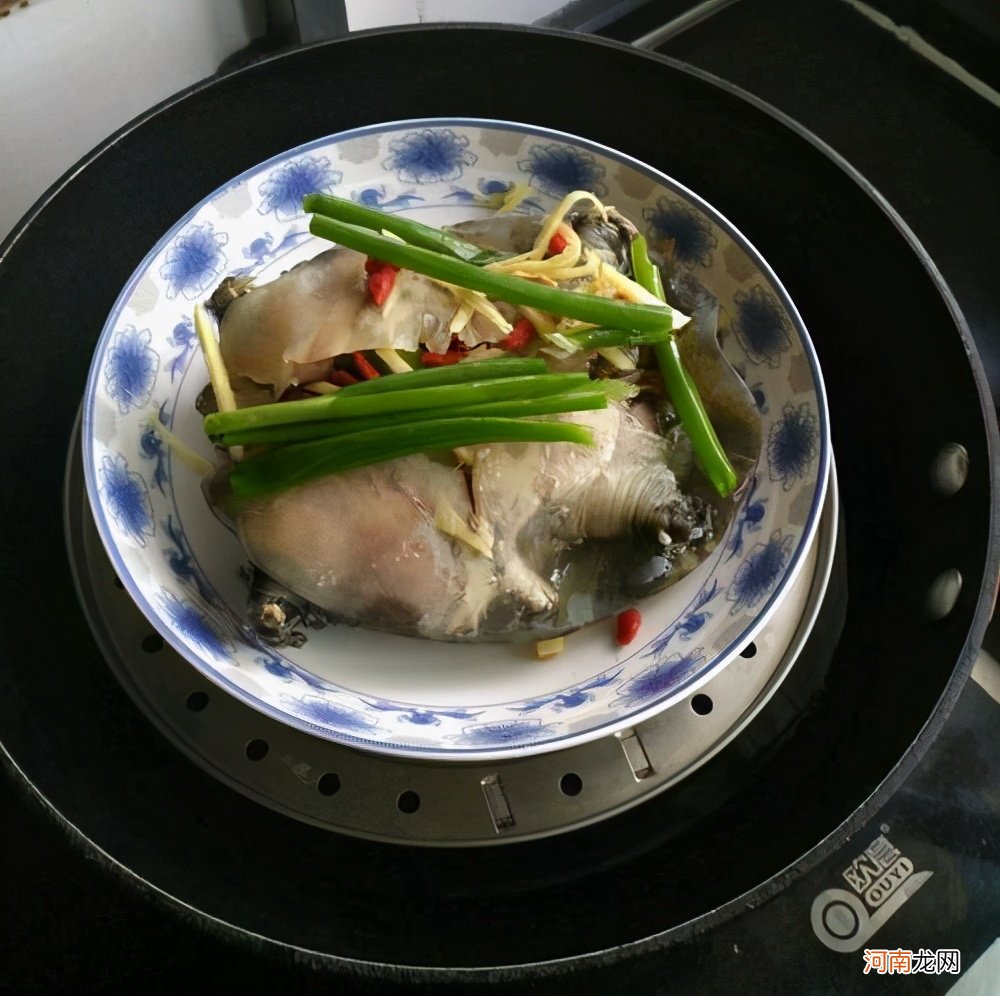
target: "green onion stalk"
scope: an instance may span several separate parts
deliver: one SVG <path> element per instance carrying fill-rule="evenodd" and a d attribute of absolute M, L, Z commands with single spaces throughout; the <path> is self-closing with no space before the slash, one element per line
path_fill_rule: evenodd
<path fill-rule="evenodd" d="M 621 329 L 595 328 L 572 332 L 562 333 L 563 337 L 577 348 L 586 350 L 654 345 L 668 341 L 671 337 L 670 331 L 665 329 L 651 332 L 640 332 Z"/>
<path fill-rule="evenodd" d="M 685 430 L 691 440 L 694 455 L 702 470 L 722 497 L 730 495 L 738 484 L 738 477 L 723 448 L 707 414 L 695 383 L 684 367 L 675 338 L 670 335 L 666 340 L 655 343 L 653 347 L 665 386 Z M 649 257 L 645 238 L 640 235 L 635 237 L 631 244 L 631 259 L 635 281 L 664 301 L 665 296 L 658 268 Z"/>
<path fill-rule="evenodd" d="M 315 214 L 310 221 L 310 230 L 313 234 L 397 266 L 446 282 L 483 293 L 492 299 L 530 307 L 590 324 L 648 332 L 671 329 L 671 309 L 652 305 L 617 301 L 607 298 L 555 288 L 518 277 L 483 269 L 473 264 L 427 249 L 402 243 L 357 226 Z"/>
<path fill-rule="evenodd" d="M 491 401 L 546 397 L 565 390 L 584 389 L 593 383 L 586 373 L 567 373 L 503 378 L 499 380 L 482 380 L 413 389 L 351 395 L 346 388 L 341 392 L 298 401 L 281 402 L 210 414 L 205 418 L 204 429 L 213 442 L 230 433 L 288 424 L 390 414 L 396 415 Z M 408 380 L 410 375 L 396 375 Z"/>
<path fill-rule="evenodd" d="M 337 196 L 314 193 L 304 196 L 303 207 L 305 211 L 378 232 L 387 231 L 404 240 L 407 244 L 451 256 L 478 266 L 494 261 L 507 258 L 512 254 L 489 250 L 463 240 L 448 232 L 428 226 L 399 215 L 392 215 Z"/>
<path fill-rule="evenodd" d="M 485 360 L 480 360 L 447 366 L 418 369 L 409 372 L 403 377 L 393 375 L 360 382 L 343 388 L 339 393 L 339 397 L 347 397 L 469 382 L 482 380 L 545 374 L 549 371 L 545 361 L 539 358 L 498 357 Z"/>
<path fill-rule="evenodd" d="M 234 465 L 230 475 L 230 482 L 234 496 L 240 500 L 250 500 L 267 496 L 321 477 L 423 452 L 491 443 L 512 442 L 566 442 L 593 446 L 593 437 L 586 427 L 570 422 L 477 417 L 439 419 L 378 428 L 346 434 L 337 438 L 334 445 L 323 439 L 276 447 L 248 457 Z"/>
<path fill-rule="evenodd" d="M 425 421 L 452 418 L 497 417 L 508 418 L 532 417 L 606 408 L 609 400 L 619 395 L 601 388 L 606 384 L 618 386 L 621 382 L 608 380 L 594 383 L 594 388 L 565 391 L 543 397 L 514 399 L 427 409 L 408 413 L 411 421 Z M 226 446 L 283 444 L 323 438 L 333 439 L 355 432 L 399 425 L 399 414 L 378 415 L 284 424 L 229 431 L 221 434 L 215 441 Z"/>

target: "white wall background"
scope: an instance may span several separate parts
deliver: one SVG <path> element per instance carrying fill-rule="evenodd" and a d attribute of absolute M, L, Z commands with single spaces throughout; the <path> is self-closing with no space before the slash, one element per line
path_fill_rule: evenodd
<path fill-rule="evenodd" d="M 567 4 L 567 0 L 345 0 L 351 31 L 403 23 L 446 21 L 486 21 L 510 23 L 531 23 Z"/>
<path fill-rule="evenodd" d="M 127 122 L 160 101 L 215 72 L 224 59 L 266 32 L 265 0 L 34 0 L 0 19 L 0 241 L 47 188 L 86 153 Z M 422 21 L 457 20 L 529 23 L 564 5 L 565 0 L 345 0 L 351 30 Z"/>
<path fill-rule="evenodd" d="M 215 72 L 222 60 L 265 31 L 263 0 L 30 0 L 29 6 L 16 9 L 0 21 L 0 240 L 6 235 L 39 196 L 73 164 L 112 132 L 162 99 Z"/>

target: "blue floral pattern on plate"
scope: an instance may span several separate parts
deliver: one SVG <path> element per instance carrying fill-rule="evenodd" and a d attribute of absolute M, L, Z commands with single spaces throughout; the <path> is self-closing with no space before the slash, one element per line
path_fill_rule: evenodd
<path fill-rule="evenodd" d="M 808 403 L 797 404 L 788 401 L 783 407 L 780 418 L 770 430 L 767 446 L 767 458 L 771 480 L 781 482 L 784 489 L 789 490 L 797 479 L 802 478 L 817 455 L 819 431 L 815 414 Z"/>
<path fill-rule="evenodd" d="M 712 260 L 712 255 L 718 241 L 710 221 L 692 206 L 680 200 L 664 196 L 657 199 L 655 206 L 644 211 L 643 218 L 647 221 L 653 241 L 660 245 L 668 243 L 668 256 L 683 264 L 697 264 L 703 267 L 710 267 Z"/>
<path fill-rule="evenodd" d="M 615 702 L 627 706 L 638 707 L 661 698 L 693 675 L 697 674 L 705 660 L 702 647 L 684 654 L 676 653 L 647 668 L 620 687 Z"/>
<path fill-rule="evenodd" d="M 155 531 L 151 502 L 148 488 L 141 475 L 130 470 L 126 458 L 120 453 L 113 456 L 104 455 L 99 471 L 99 491 L 103 505 L 122 534 L 141 546 L 145 546 L 148 537 L 153 536 Z"/>
<path fill-rule="evenodd" d="M 788 321 L 784 309 L 774 294 L 758 284 L 747 290 L 740 290 L 734 297 L 737 313 L 734 323 L 735 333 L 751 361 L 757 364 L 766 363 L 770 366 L 778 367 L 780 355 L 789 349 L 792 343 Z"/>
<path fill-rule="evenodd" d="M 173 240 L 167 250 L 159 274 L 166 284 L 166 295 L 169 300 L 180 294 L 188 300 L 195 300 L 219 280 L 228 259 L 222 249 L 228 243 L 229 235 L 224 232 L 216 232 L 212 222 L 204 222 L 192 226 Z"/>
<path fill-rule="evenodd" d="M 98 344 L 84 402 L 84 466 L 96 520 L 118 575 L 151 621 L 194 665 L 249 704 L 309 732 L 368 749 L 413 757 L 474 760 L 551 750 L 613 732 L 674 704 L 738 653 L 773 604 L 813 537 L 829 466 L 829 430 L 818 369 L 807 337 L 786 295 L 731 225 L 677 183 L 595 144 L 526 125 L 444 119 L 372 127 L 321 139 L 264 162 L 208 197 L 164 235 L 117 301 Z M 297 201 L 306 190 L 329 190 L 387 212 L 403 211 L 434 225 L 486 214 L 526 179 L 535 193 L 515 210 L 539 213 L 571 189 L 589 189 L 644 225 L 652 240 L 681 266 L 692 267 L 720 304 L 723 350 L 753 390 L 764 425 L 758 467 L 713 559 L 668 590 L 642 602 L 643 626 L 633 647 L 616 648 L 610 620 L 571 635 L 561 655 L 539 663 L 522 646 L 435 644 L 336 626 L 310 631 L 305 646 L 278 651 L 262 645 L 245 620 L 245 590 L 236 580 L 245 565 L 242 550 L 205 504 L 199 482 L 151 426 L 154 418 L 207 459 L 213 456 L 193 403 L 207 380 L 191 319 L 191 303 L 206 298 L 225 275 L 268 280 L 327 246 L 307 233 Z"/>
<path fill-rule="evenodd" d="M 330 193 L 343 177 L 343 172 L 333 168 L 330 159 L 325 156 L 306 155 L 284 162 L 269 172 L 259 187 L 260 203 L 258 210 L 262 215 L 273 214 L 280 221 L 287 221 L 303 216 L 302 199 L 308 193 Z"/>
<path fill-rule="evenodd" d="M 543 193 L 560 198 L 574 190 L 585 190 L 603 198 L 609 189 L 604 180 L 606 168 L 598 162 L 592 154 L 562 143 L 545 143 L 530 146 L 528 158 L 517 163 L 518 169 L 530 176 L 529 184 Z"/>
<path fill-rule="evenodd" d="M 144 408 L 149 401 L 159 364 L 159 354 L 151 348 L 152 334 L 149 328 L 138 330 L 132 324 L 113 334 L 107 353 L 107 362 L 104 369 L 106 390 L 117 406 L 120 414 L 125 415 L 131 410 Z"/>
<path fill-rule="evenodd" d="M 390 140 L 388 144 L 390 154 L 383 162 L 383 168 L 395 173 L 400 182 L 422 184 L 456 180 L 461 177 L 465 168 L 476 165 L 479 157 L 469 149 L 470 140 L 467 136 L 458 134 L 451 128 L 428 128 L 406 133 L 402 137 Z"/>
<path fill-rule="evenodd" d="M 755 607 L 771 592 L 782 575 L 791 555 L 793 541 L 791 536 L 785 536 L 777 529 L 766 543 L 757 544 L 743 560 L 727 593 L 727 598 L 734 603 L 731 612 L 735 613 L 738 609 Z"/>
<path fill-rule="evenodd" d="M 193 602 L 180 597 L 168 588 L 160 588 L 159 601 L 171 629 L 191 645 L 214 660 L 233 659 L 232 645 L 223 637 L 221 629 L 209 618 L 204 609 Z"/>

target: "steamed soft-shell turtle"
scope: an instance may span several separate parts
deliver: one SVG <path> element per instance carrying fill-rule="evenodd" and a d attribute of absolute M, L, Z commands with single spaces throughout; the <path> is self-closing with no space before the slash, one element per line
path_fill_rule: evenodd
<path fill-rule="evenodd" d="M 420 453 L 315 480 L 275 495 L 233 504 L 227 495 L 225 466 L 207 491 L 218 511 L 231 522 L 253 566 L 250 605 L 254 628 L 273 643 L 302 640 L 300 620 L 327 620 L 439 640 L 510 641 L 547 639 L 607 616 L 681 578 L 709 554 L 733 513 L 735 497 L 720 498 L 701 476 L 646 349 L 613 356 L 559 350 L 558 338 L 530 346 L 556 370 L 589 371 L 592 377 L 617 377 L 633 383 L 632 396 L 598 411 L 572 412 L 557 417 L 590 427 L 596 444 L 590 448 L 570 443 L 494 443 L 445 452 Z M 437 356 L 460 347 L 464 363 L 495 353 L 510 327 L 477 310 L 453 336 L 457 300 L 451 289 L 416 273 L 400 270 L 389 298 L 377 305 L 368 291 L 365 255 L 339 246 L 295 267 L 275 280 L 237 295 L 218 294 L 221 354 L 240 406 L 272 400 L 328 378 L 343 358 L 364 350 L 430 351 Z M 699 372 L 701 394 L 735 466 L 745 474 L 759 449 L 759 422 L 749 394 L 721 356 L 715 336 L 715 301 L 688 279 L 671 284 L 694 319 L 677 334 L 683 352 Z M 567 216 L 581 244 L 581 257 L 628 274 L 632 226 L 609 208 Z M 522 215 L 502 215 L 454 226 L 464 240 L 484 247 L 518 253 L 531 249 L 543 219 Z M 502 320 L 525 314 L 501 302 L 494 302 Z M 577 287 L 591 278 L 571 275 L 559 285 Z"/>

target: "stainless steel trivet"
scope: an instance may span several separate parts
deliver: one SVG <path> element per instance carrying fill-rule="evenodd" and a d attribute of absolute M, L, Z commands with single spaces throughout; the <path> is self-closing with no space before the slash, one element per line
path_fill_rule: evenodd
<path fill-rule="evenodd" d="M 812 628 L 829 580 L 836 544 L 838 497 L 833 468 L 819 529 L 798 575 L 770 621 L 745 651 L 693 694 L 657 716 L 619 734 L 558 751 L 497 762 L 417 761 L 367 753 L 301 732 L 253 710 L 212 684 L 166 644 L 123 590 L 104 551 L 88 506 L 75 439 L 66 476 L 66 530 L 71 564 L 85 611 L 110 667 L 133 700 L 168 739 L 215 778 L 253 800 L 301 820 L 336 831 L 390 842 L 429 845 L 479 845 L 544 836 L 594 822 L 633 806 L 682 779 L 733 739 L 770 697 L 795 662 Z"/>

